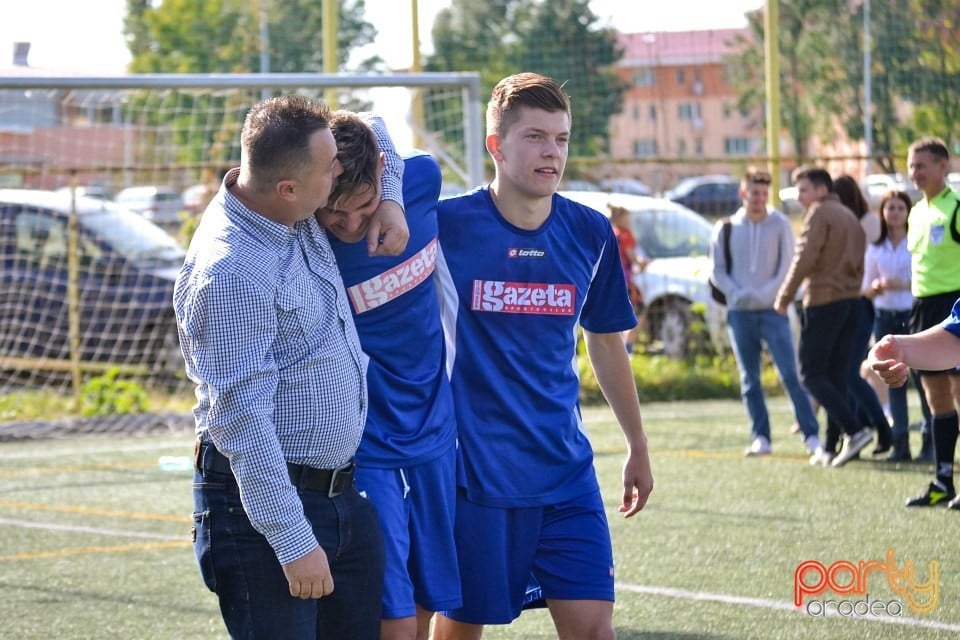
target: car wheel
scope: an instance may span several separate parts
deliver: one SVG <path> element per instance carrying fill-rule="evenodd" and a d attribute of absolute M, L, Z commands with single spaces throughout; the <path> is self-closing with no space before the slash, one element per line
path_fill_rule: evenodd
<path fill-rule="evenodd" d="M 689 335 L 690 327 L 692 323 L 691 312 L 687 303 L 677 300 L 670 302 L 663 307 L 661 317 L 657 325 L 656 337 L 659 341 L 664 355 L 673 358 L 684 358 L 688 352 Z"/>

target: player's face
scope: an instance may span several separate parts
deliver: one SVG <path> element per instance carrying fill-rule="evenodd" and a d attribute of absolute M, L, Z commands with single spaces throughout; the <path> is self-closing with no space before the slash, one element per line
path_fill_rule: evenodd
<path fill-rule="evenodd" d="M 550 197 L 557 189 L 567 161 L 570 126 L 569 115 L 563 111 L 552 112 L 528 107 L 521 107 L 517 118 L 497 140 L 498 145 L 492 153 L 497 163 L 499 181 L 508 182 L 520 192 L 533 197 Z"/>
<path fill-rule="evenodd" d="M 357 242 L 365 237 L 372 217 L 380 203 L 379 185 L 374 188 L 340 198 L 337 202 L 318 210 L 317 217 L 319 223 L 341 241 L 347 243 Z"/>
<path fill-rule="evenodd" d="M 916 187 L 925 193 L 929 193 L 930 190 L 940 191 L 945 185 L 947 170 L 947 163 L 945 159 L 936 157 L 928 151 L 921 150 L 908 152 L 908 167 L 910 178 Z"/>

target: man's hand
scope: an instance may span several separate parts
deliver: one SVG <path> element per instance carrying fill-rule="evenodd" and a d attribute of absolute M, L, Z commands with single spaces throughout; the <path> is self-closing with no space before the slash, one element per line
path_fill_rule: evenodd
<path fill-rule="evenodd" d="M 318 598 L 331 594 L 334 589 L 334 583 L 330 571 L 326 554 L 322 547 L 317 547 L 307 554 L 289 563 L 281 566 L 288 581 L 291 596 L 303 599 Z"/>
<path fill-rule="evenodd" d="M 407 225 L 403 209 L 398 203 L 391 200 L 383 200 L 380 204 L 370 220 L 367 236 L 368 254 L 372 256 L 395 256 L 401 254 L 405 248 L 409 239 L 409 229 Z"/>
<path fill-rule="evenodd" d="M 888 385 L 895 388 L 904 385 L 909 377 L 910 370 L 903 361 L 903 350 L 893 335 L 886 335 L 871 348 L 868 354 L 868 364 L 881 378 Z"/>
<path fill-rule="evenodd" d="M 645 446 L 640 451 L 632 450 L 628 456 L 623 469 L 623 480 L 624 492 L 619 510 L 627 519 L 643 509 L 653 489 L 654 483 L 648 453 Z"/>

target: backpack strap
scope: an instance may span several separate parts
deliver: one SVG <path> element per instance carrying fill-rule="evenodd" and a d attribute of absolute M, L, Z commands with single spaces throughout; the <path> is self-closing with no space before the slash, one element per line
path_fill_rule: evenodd
<path fill-rule="evenodd" d="M 724 249 L 724 254 L 727 274 L 731 274 L 732 264 L 732 258 L 730 246 L 730 240 L 732 225 L 731 218 L 727 217 L 723 219 L 722 234 L 722 238 Z M 954 215 L 954 220 L 956 217 L 956 209 Z M 960 208 L 960 203 L 958 203 L 958 208 Z M 956 242 L 960 242 L 959 238 Z"/>

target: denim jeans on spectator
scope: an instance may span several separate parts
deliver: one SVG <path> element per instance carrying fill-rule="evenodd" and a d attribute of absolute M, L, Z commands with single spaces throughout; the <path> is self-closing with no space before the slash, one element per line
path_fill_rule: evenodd
<path fill-rule="evenodd" d="M 232 475 L 206 471 L 205 476 L 196 472 L 194 481 L 195 525 L 194 549 L 205 585 L 218 595 L 221 613 L 231 638 L 301 639 L 306 638 L 379 640 L 384 568 L 383 542 L 375 508 L 352 487 L 332 499 L 324 492 L 299 489 L 304 512 L 313 525 L 315 535 L 326 552 L 334 582 L 334 593 L 319 599 L 301 599 L 290 596 L 287 580 L 273 550 L 262 535 L 252 527 L 242 507 L 238 489 Z"/>
<path fill-rule="evenodd" d="M 761 351 L 764 343 L 776 367 L 783 385 L 793 404 L 795 417 L 805 437 L 818 434 L 819 427 L 808 394 L 801 384 L 798 375 L 795 349 L 788 318 L 772 310 L 731 310 L 727 314 L 728 332 L 740 373 L 741 395 L 750 420 L 752 438 L 763 437 L 770 441 L 770 421 L 761 382 Z"/>
<path fill-rule="evenodd" d="M 823 406 L 829 420 L 835 423 L 840 431 L 848 435 L 856 433 L 860 428 L 852 412 L 848 390 L 848 370 L 850 354 L 850 343 L 858 316 L 857 307 L 859 300 L 851 298 L 816 306 L 804 307 L 799 349 L 799 356 L 801 380 L 814 398 Z"/>
<path fill-rule="evenodd" d="M 899 437 L 907 437 L 909 428 L 907 389 L 913 382 L 912 376 L 906 385 L 889 389 L 889 406 L 891 415 L 893 419 L 893 436 L 895 440 Z M 888 334 L 893 334 L 897 335 L 910 333 L 909 327 L 910 309 L 893 311 L 889 310 L 877 310 L 875 315 L 874 328 L 874 335 L 877 340 Z"/>

